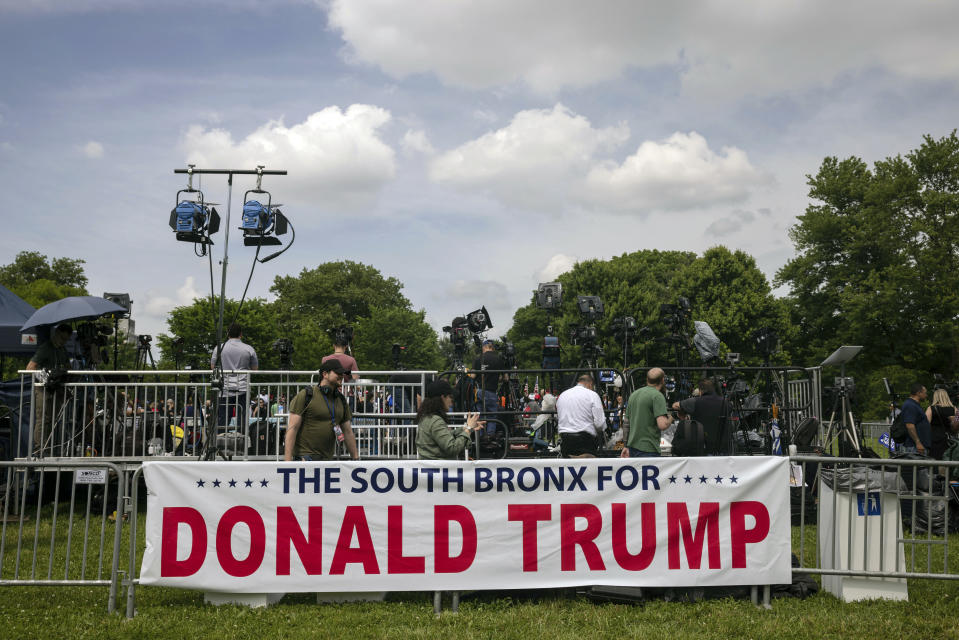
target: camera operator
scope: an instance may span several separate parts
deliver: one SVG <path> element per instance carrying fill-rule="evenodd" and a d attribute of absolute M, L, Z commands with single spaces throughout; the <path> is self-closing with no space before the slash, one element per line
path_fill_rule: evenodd
<path fill-rule="evenodd" d="M 661 432 L 669 428 L 672 421 L 668 414 L 668 407 L 663 391 L 665 384 L 665 374 L 662 368 L 654 367 L 647 372 L 647 385 L 633 392 L 627 402 L 626 415 L 629 426 L 629 433 L 621 457 L 659 457 L 661 453 L 660 446 Z"/>
<path fill-rule="evenodd" d="M 312 397 L 307 400 L 310 393 L 304 388 L 291 401 L 289 409 L 290 416 L 285 438 L 284 459 L 289 462 L 294 459 L 309 461 L 333 459 L 337 440 L 343 439 L 352 460 L 359 460 L 358 448 L 352 429 L 352 415 L 345 396 L 340 391 L 342 381 L 350 372 L 342 368 L 337 360 L 332 359 L 323 363 L 319 371 L 322 379 L 319 385 L 312 389 Z"/>
<path fill-rule="evenodd" d="M 599 396 L 594 390 L 594 381 L 589 373 L 578 376 L 576 385 L 561 393 L 556 402 L 558 429 L 561 439 L 561 452 L 564 457 L 597 456 L 601 436 L 606 424 L 602 402 Z"/>
<path fill-rule="evenodd" d="M 480 374 L 478 378 L 479 386 L 477 390 L 477 410 L 485 414 L 496 413 L 499 409 L 499 402 L 497 391 L 501 379 L 508 379 L 506 374 Z M 492 340 L 487 339 L 482 342 L 482 353 L 474 360 L 473 369 L 481 371 L 490 370 L 503 370 L 507 368 L 502 356 L 496 351 L 495 344 Z"/>
<path fill-rule="evenodd" d="M 348 372 L 358 371 L 359 369 L 356 359 L 349 352 L 350 343 L 352 339 L 352 329 L 347 327 L 344 327 L 335 329 L 333 338 L 334 344 L 334 352 L 322 358 L 322 364 L 334 359 L 338 362 L 342 368 Z M 357 375 L 348 373 L 344 378 L 344 381 L 352 381 L 358 379 Z"/>
<path fill-rule="evenodd" d="M 466 424 L 459 428 L 449 428 L 447 413 L 454 404 L 454 390 L 446 380 L 437 380 L 427 385 L 425 398 L 419 408 L 417 415 L 418 424 L 416 442 L 417 453 L 420 458 L 430 460 L 459 459 L 471 442 L 470 435 L 472 431 L 478 431 L 484 428 L 485 423 L 479 420 L 479 415 L 475 413 L 467 414 Z"/>
<path fill-rule="evenodd" d="M 672 408 L 678 411 L 681 420 L 691 419 L 703 426 L 703 442 L 686 442 L 681 429 L 677 431 L 673 441 L 674 455 L 702 455 L 698 453 L 683 453 L 684 447 L 690 450 L 698 450 L 702 446 L 704 455 L 728 455 L 729 451 L 730 438 L 727 419 L 730 414 L 728 402 L 716 392 L 714 380 L 704 378 L 698 384 L 699 395 L 672 404 Z"/>
<path fill-rule="evenodd" d="M 51 379 L 42 388 L 34 387 L 35 424 L 33 440 L 34 453 L 41 453 L 55 426 L 56 412 L 65 400 L 65 392 L 58 390 Z M 65 347 L 72 334 L 72 327 L 68 324 L 64 323 L 57 326 L 51 333 L 49 339 L 41 343 L 27 365 L 27 370 L 46 370 L 52 372 L 65 372 L 70 366 L 70 357 Z"/>
<path fill-rule="evenodd" d="M 237 429 L 244 430 L 247 424 L 249 380 L 248 375 L 239 373 L 224 375 L 224 389 L 218 404 L 218 426 L 228 426 L 231 417 L 235 415 Z M 254 371 L 258 369 L 258 357 L 253 347 L 243 342 L 241 326 L 234 322 L 228 329 L 228 339 L 223 345 L 221 351 L 221 366 L 223 371 L 236 370 L 249 370 Z M 211 357 L 211 367 L 216 365 L 216 352 Z"/>

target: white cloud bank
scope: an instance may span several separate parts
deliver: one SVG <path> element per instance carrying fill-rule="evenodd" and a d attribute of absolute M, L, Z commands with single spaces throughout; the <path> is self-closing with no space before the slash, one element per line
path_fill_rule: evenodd
<path fill-rule="evenodd" d="M 643 214 L 656 210 L 686 210 L 745 200 L 753 189 L 769 183 L 769 178 L 751 164 L 745 152 L 733 147 L 725 147 L 718 153 L 709 148 L 707 141 L 698 133 L 676 133 L 663 141 L 646 141 L 620 163 L 604 156 L 629 139 L 629 130 L 626 124 L 600 129 L 594 128 L 587 119 L 558 104 L 552 110 L 529 110 L 518 113 L 507 126 L 479 137 L 437 157 L 431 164 L 430 176 L 433 181 L 487 194 L 509 205 L 539 210 L 547 210 L 577 206 L 585 209 L 630 214 Z"/>
<path fill-rule="evenodd" d="M 959 38 L 954 37 L 959 8 L 955 3 L 927 0 L 904 3 L 891 0 L 778 0 L 743 0 L 738 2 L 606 0 L 597 4 L 575 0 L 418 0 L 414 10 L 402 0 L 332 0 L 328 23 L 343 34 L 349 60 L 374 65 L 394 77 L 431 72 L 447 83 L 476 89 L 521 82 L 540 92 L 552 93 L 564 87 L 580 87 L 615 78 L 628 68 L 654 68 L 667 65 L 680 69 L 686 90 L 737 97 L 747 90 L 768 93 L 827 83 L 846 72 L 882 67 L 905 78 L 954 79 L 959 71 Z M 328 0 L 315 0 L 320 7 L 327 7 Z"/>
<path fill-rule="evenodd" d="M 382 187 L 395 177 L 395 151 L 380 139 L 380 131 L 391 119 L 390 112 L 375 106 L 354 103 L 345 110 L 332 106 L 312 114 L 303 122 L 288 127 L 280 120 L 268 122 L 237 142 L 229 131 L 195 125 L 190 127 L 181 141 L 188 162 L 203 167 L 254 167 L 262 164 L 268 169 L 286 169 L 289 173 L 281 182 L 285 200 L 292 196 L 320 203 L 325 207 L 356 208 L 370 203 Z"/>
<path fill-rule="evenodd" d="M 99 159 L 103 157 L 104 153 L 104 148 L 101 143 L 94 141 L 88 141 L 81 149 L 82 153 L 88 158 L 93 159 Z"/>

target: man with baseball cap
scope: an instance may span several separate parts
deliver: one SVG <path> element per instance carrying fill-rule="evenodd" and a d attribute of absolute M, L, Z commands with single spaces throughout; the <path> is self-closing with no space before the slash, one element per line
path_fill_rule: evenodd
<path fill-rule="evenodd" d="M 314 388 L 301 390 L 290 403 L 290 416 L 285 439 L 284 460 L 289 461 L 296 459 L 309 461 L 333 459 L 337 440 L 344 441 L 351 458 L 355 461 L 359 459 L 357 446 L 351 424 L 352 415 L 345 397 L 339 390 L 344 377 L 351 374 L 337 360 L 331 359 L 322 363 L 320 370 L 321 382 Z"/>

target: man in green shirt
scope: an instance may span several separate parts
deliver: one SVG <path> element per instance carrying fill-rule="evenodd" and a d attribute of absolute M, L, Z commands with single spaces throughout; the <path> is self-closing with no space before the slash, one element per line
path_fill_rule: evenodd
<path fill-rule="evenodd" d="M 311 400 L 307 403 L 307 390 L 300 391 L 291 403 L 289 421 L 285 438 L 284 458 L 287 462 L 296 459 L 309 461 L 333 459 L 337 440 L 343 439 L 352 460 L 359 460 L 357 445 L 351 426 L 352 415 L 345 397 L 339 391 L 343 378 L 349 374 L 337 360 L 332 359 L 323 363 L 320 369 L 321 382 L 313 391 Z"/>
<path fill-rule="evenodd" d="M 620 457 L 660 457 L 660 433 L 668 428 L 671 423 L 666 400 L 662 392 L 665 375 L 661 368 L 655 367 L 647 371 L 647 382 L 646 386 L 636 390 L 629 397 L 626 410 L 629 427 L 627 442 Z"/>

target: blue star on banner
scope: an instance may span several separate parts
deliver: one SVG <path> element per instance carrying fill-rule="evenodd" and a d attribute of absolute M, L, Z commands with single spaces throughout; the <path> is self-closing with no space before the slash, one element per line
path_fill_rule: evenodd
<path fill-rule="evenodd" d="M 253 481 L 249 479 L 247 479 L 244 484 L 245 484 L 246 487 L 252 487 Z"/>
<path fill-rule="evenodd" d="M 669 480 L 670 484 L 675 484 L 677 479 L 675 475 L 671 476 L 670 475 Z"/>
<path fill-rule="evenodd" d="M 699 482 L 704 484 L 707 483 L 707 479 L 706 476 L 700 476 L 699 479 L 701 481 Z"/>
<path fill-rule="evenodd" d="M 201 488 L 205 486 L 205 481 L 201 479 L 202 480 L 197 480 L 196 483 L 198 488 Z"/>
<path fill-rule="evenodd" d="M 233 479 L 231 479 L 228 484 L 232 489 L 232 487 L 236 487 L 237 483 L 237 481 Z"/>
<path fill-rule="evenodd" d="M 722 483 L 722 476 L 717 475 L 715 478 L 716 483 L 718 484 Z"/>
<path fill-rule="evenodd" d="M 215 479 L 212 484 L 214 485 L 212 486 L 219 488 L 222 482 L 217 479 Z"/>
<path fill-rule="evenodd" d="M 268 482 L 266 479 L 262 479 L 260 482 L 261 487 L 266 487 L 268 486 Z"/>
<path fill-rule="evenodd" d="M 738 478 L 734 475 L 733 475 L 731 476 L 730 477 L 730 482 L 734 484 L 738 482 Z"/>
<path fill-rule="evenodd" d="M 685 483 L 687 484 L 691 483 L 692 477 L 688 475 L 687 474 L 684 478 Z"/>

